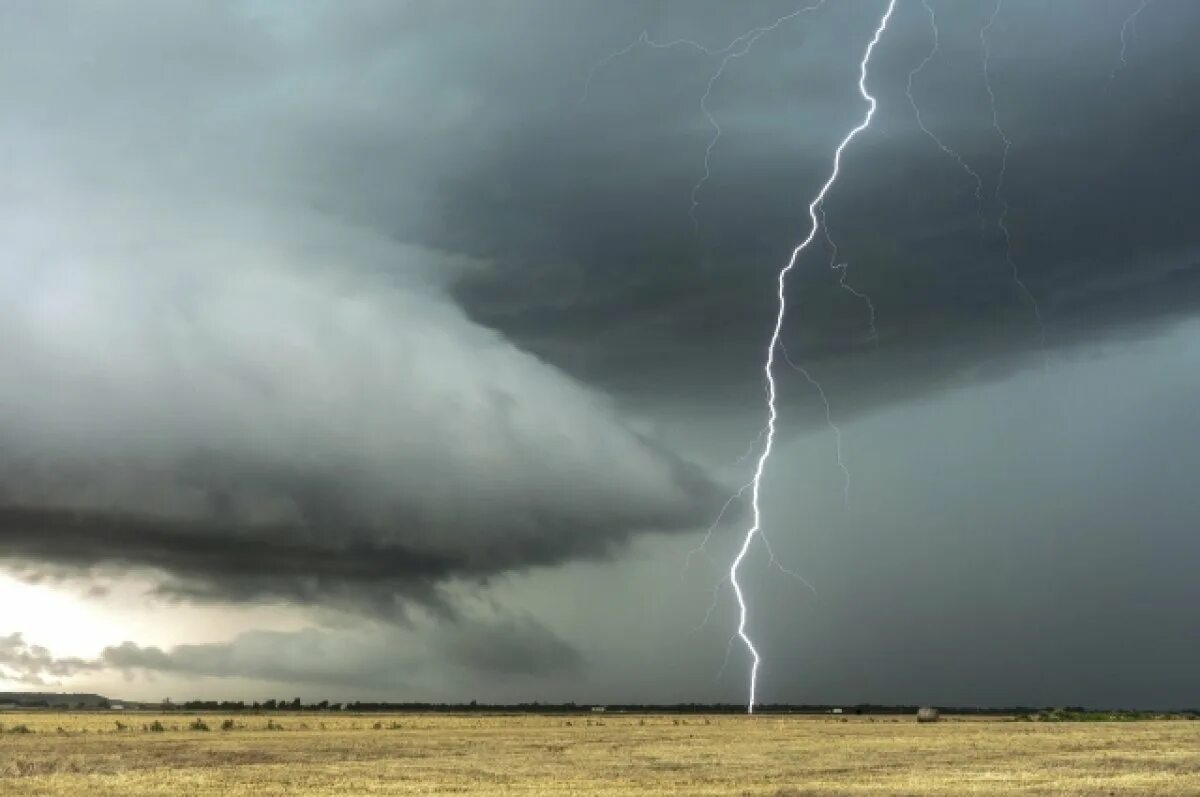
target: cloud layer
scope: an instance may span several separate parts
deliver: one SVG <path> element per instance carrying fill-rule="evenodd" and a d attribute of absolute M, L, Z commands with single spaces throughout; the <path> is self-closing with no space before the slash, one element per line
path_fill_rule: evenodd
<path fill-rule="evenodd" d="M 262 18 L 235 4 L 205 10 L 121 8 L 129 28 L 98 14 L 99 30 L 79 30 L 50 7 L 19 5 L 5 9 L 4 71 L 16 107 L 3 132 L 14 161 L 0 198 L 0 339 L 0 546 L 5 557 L 82 567 L 105 565 L 159 570 L 171 591 L 215 599 L 344 597 L 391 612 L 398 594 L 433 601 L 435 585 L 457 576 L 475 579 L 506 571 L 606 554 L 635 533 L 692 529 L 707 517 L 714 491 L 701 472 L 629 427 L 609 400 L 471 320 L 448 297 L 444 287 L 480 263 L 392 237 L 343 204 L 330 208 L 325 184 L 313 174 L 358 148 L 347 140 L 320 143 L 337 119 L 371 128 L 370 111 L 340 89 L 340 78 L 393 48 L 363 56 L 302 11 L 286 19 Z M 443 125 L 427 114 L 400 134 L 427 137 Z M 31 47 L 21 32 L 55 29 L 57 46 Z M 403 65 L 387 65 L 375 93 L 403 78 Z M 173 51 L 166 69 L 146 69 L 160 45 Z M 296 60 L 315 35 L 321 47 L 314 61 Z M 359 193 L 346 183 L 335 192 L 343 198 Z"/>
<path fill-rule="evenodd" d="M 389 690 L 393 693 L 431 686 L 430 677 L 459 680 L 487 679 L 492 690 L 497 684 L 579 672 L 583 664 L 580 652 L 528 615 L 495 617 L 474 616 L 453 624 L 439 624 L 417 633 L 388 624 L 347 623 L 336 629 L 312 627 L 294 631 L 248 630 L 227 641 L 176 645 L 168 648 L 140 645 L 131 641 L 104 648 L 95 658 L 56 657 L 46 648 L 26 642 L 21 632 L 0 637 L 0 679 L 31 686 L 58 685 L 63 678 L 119 672 L 129 678 L 236 679 L 356 691 Z"/>

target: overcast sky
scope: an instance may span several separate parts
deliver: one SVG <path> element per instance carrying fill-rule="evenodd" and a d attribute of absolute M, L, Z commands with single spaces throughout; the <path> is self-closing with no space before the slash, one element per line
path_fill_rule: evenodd
<path fill-rule="evenodd" d="M 775 275 L 810 229 L 806 207 L 829 174 L 834 147 L 865 113 L 857 68 L 887 0 L 356 2 L 15 2 L 0 5 L 0 601 L 0 688 L 95 690 L 123 697 L 656 702 L 745 700 L 748 658 L 729 640 L 737 617 L 725 573 L 749 520 L 744 500 L 726 501 L 750 478 L 765 419 L 762 364 L 775 310 Z M 789 277 L 782 345 L 809 377 L 779 362 L 779 436 L 763 482 L 764 533 L 743 566 L 751 632 L 763 653 L 761 701 L 1199 707 L 1200 506 L 1193 481 L 1200 464 L 1200 147 L 1200 5 L 1180 1 L 1094 0 L 899 0 L 871 60 L 867 87 L 879 102 L 871 126 L 850 144 L 824 207 L 827 224 Z"/>

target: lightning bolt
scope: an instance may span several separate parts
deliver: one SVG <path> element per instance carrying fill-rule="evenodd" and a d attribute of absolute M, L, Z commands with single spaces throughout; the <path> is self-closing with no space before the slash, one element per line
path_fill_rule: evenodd
<path fill-rule="evenodd" d="M 712 523 L 708 528 L 700 544 L 695 548 L 689 551 L 685 559 L 684 567 L 681 576 L 686 574 L 690 568 L 692 559 L 698 555 L 704 555 L 711 560 L 707 552 L 707 546 L 715 530 L 732 504 L 742 496 L 753 484 L 745 483 L 734 494 L 729 497 Z M 707 615 L 711 615 L 711 608 Z"/>
<path fill-rule="evenodd" d="M 699 102 L 700 108 L 713 131 L 704 153 L 704 172 L 693 187 L 690 198 L 691 205 L 689 211 L 695 231 L 699 232 L 699 220 L 697 214 L 700 192 L 711 176 L 710 159 L 722 133 L 720 126 L 708 108 L 707 103 L 716 82 L 721 77 L 728 62 L 746 55 L 763 35 L 778 28 L 782 24 L 802 14 L 816 10 L 824 5 L 825 0 L 819 0 L 815 4 L 800 8 L 779 18 L 769 25 L 758 27 L 741 35 L 727 46 L 726 53 L 715 72 L 711 76 Z M 739 49 L 733 49 L 740 43 L 744 45 Z"/>
<path fill-rule="evenodd" d="M 655 41 L 645 29 L 628 45 L 607 55 L 590 68 L 581 97 L 581 102 L 585 102 L 596 73 L 605 66 L 620 57 L 629 53 L 640 45 L 656 49 L 689 48 L 711 57 L 722 56 L 718 66 L 708 79 L 705 90 L 699 99 L 699 108 L 713 131 L 705 149 L 702 174 L 694 185 L 690 195 L 689 215 L 695 231 L 699 231 L 699 219 L 697 214 L 700 192 L 711 177 L 711 156 L 722 134 L 722 130 L 717 120 L 708 107 L 708 102 L 714 87 L 730 61 L 745 56 L 762 36 L 777 29 L 786 22 L 808 12 L 814 11 L 825 5 L 826 0 L 818 0 L 811 5 L 804 6 L 778 18 L 772 23 L 753 28 L 740 34 L 723 47 L 718 49 L 709 48 L 694 40 L 682 38 L 664 42 Z"/>
<path fill-rule="evenodd" d="M 815 238 L 820 226 L 818 210 L 839 176 L 842 153 L 854 138 L 869 126 L 878 102 L 867 90 L 866 83 L 871 55 L 886 29 L 897 0 L 888 0 L 886 8 L 860 62 L 858 90 L 869 106 L 861 123 L 849 131 L 836 148 L 830 175 L 808 207 L 811 226 L 808 235 L 794 248 L 786 265 L 779 271 L 777 279 L 777 311 L 763 370 L 768 387 L 767 408 L 768 421 L 765 442 L 757 462 L 751 489 L 752 523 L 745 533 L 741 547 L 730 565 L 729 576 L 739 607 L 739 619 L 736 632 L 752 658 L 747 713 L 752 714 L 756 700 L 758 671 L 761 657 L 747 631 L 747 603 L 737 576 L 739 569 L 753 542 L 760 534 L 762 523 L 760 503 L 761 481 L 773 448 L 778 414 L 776 404 L 777 388 L 774 376 L 775 353 L 781 342 L 782 327 L 786 316 L 786 277 L 795 266 L 799 257 Z"/>
<path fill-rule="evenodd" d="M 858 290 L 846 282 L 849 264 L 845 262 L 838 263 L 838 246 L 832 237 L 827 224 L 825 212 L 823 204 L 819 209 L 821 223 L 820 224 L 827 245 L 830 249 L 830 270 L 840 271 L 839 280 L 839 287 L 858 299 L 866 305 L 868 312 L 869 338 L 878 346 L 879 338 L 876 322 L 876 309 L 872 299 L 869 295 Z M 808 380 L 815 383 L 811 376 L 805 375 Z M 825 394 L 818 384 L 823 400 Z M 832 422 L 828 425 L 834 429 Z"/>
<path fill-rule="evenodd" d="M 997 227 L 1002 234 L 1005 246 L 1005 257 L 1014 282 L 1031 308 L 1039 330 L 1040 347 L 1043 357 L 1043 371 L 1048 370 L 1049 364 L 1046 342 L 1046 331 L 1038 302 L 1021 277 L 1012 252 L 1011 234 L 1007 222 L 1010 207 L 1003 193 L 1009 154 L 1012 143 L 1000 123 L 990 73 L 990 46 L 988 40 L 988 33 L 995 23 L 1003 6 L 1003 0 L 996 0 L 992 14 L 986 25 L 981 28 L 979 36 L 981 44 L 983 76 L 991 111 L 992 125 L 1003 144 L 1001 164 L 993 197 L 1001 209 L 997 218 Z"/>
<path fill-rule="evenodd" d="M 1113 69 L 1110 75 L 1110 82 L 1115 79 L 1119 71 L 1127 65 L 1126 55 L 1128 43 L 1128 34 L 1131 29 L 1136 33 L 1136 23 L 1139 16 L 1153 0 L 1140 0 L 1139 4 L 1135 9 L 1124 21 L 1120 30 L 1120 43 L 1119 62 Z"/>
<path fill-rule="evenodd" d="M 983 225 L 983 181 L 979 173 L 974 170 L 958 152 L 946 144 L 928 128 L 924 121 L 913 94 L 913 84 L 915 79 L 933 59 L 939 51 L 940 41 L 940 34 L 935 13 L 927 0 L 920 0 L 928 16 L 933 36 L 931 48 L 919 65 L 909 72 L 907 81 L 906 94 L 914 113 L 918 126 L 935 144 L 942 152 L 952 158 L 974 182 L 977 211 L 981 228 Z"/>
<path fill-rule="evenodd" d="M 647 30 L 643 30 L 631 43 L 620 49 L 612 52 L 594 64 L 590 69 L 581 94 L 580 100 L 581 104 L 587 101 L 591 86 L 598 71 L 616 59 L 629 53 L 640 45 L 646 46 L 654 49 L 671 49 L 677 47 L 688 47 L 696 50 L 706 55 L 714 55 L 723 51 L 715 51 L 695 41 L 688 39 L 678 39 L 667 42 L 658 42 L 651 39 Z"/>
<path fill-rule="evenodd" d="M 690 196 L 689 214 L 695 231 L 699 233 L 699 195 L 711 176 L 711 156 L 722 134 L 722 129 L 708 105 L 713 90 L 729 63 L 748 54 L 760 38 L 788 21 L 824 6 L 827 0 L 818 0 L 780 17 L 769 24 L 759 26 L 741 33 L 722 48 L 712 49 L 692 39 L 681 38 L 662 42 L 652 39 L 645 29 L 629 44 L 610 53 L 593 65 L 588 73 L 580 99 L 581 104 L 586 101 L 596 74 L 608 64 L 642 46 L 657 49 L 687 48 L 708 56 L 722 56 L 718 66 L 708 79 L 704 91 L 699 100 L 699 108 L 713 132 L 705 148 L 702 174 L 693 186 Z M 753 484 L 747 483 L 729 497 L 697 547 L 688 552 L 681 575 L 686 575 L 694 558 L 700 554 L 711 561 L 707 547 L 715 530 L 730 508 Z M 829 403 L 821 386 L 804 369 L 799 369 L 819 392 L 825 407 L 826 417 L 836 436 L 839 466 L 845 475 L 845 495 L 848 502 L 850 473 L 842 461 L 840 430 L 832 423 Z M 769 564 L 798 582 L 817 596 L 816 588 L 802 576 L 784 566 L 775 555 L 765 534 L 759 534 L 769 554 Z M 840 286 L 865 302 L 869 308 L 872 336 L 876 338 L 874 307 L 869 297 L 846 283 L 845 266 L 841 266 Z M 698 629 L 705 627 L 714 611 L 727 578 L 723 578 L 713 588 L 712 600 Z M 737 465 L 752 455 L 768 430 L 765 426 L 733 464 Z M 726 663 L 733 639 L 732 635 L 726 653 Z"/>
<path fill-rule="evenodd" d="M 781 340 L 779 346 L 784 358 L 788 365 L 800 374 L 811 386 L 815 388 L 823 404 L 827 426 L 832 432 L 834 436 L 837 463 L 843 474 L 843 485 L 844 507 L 848 507 L 849 503 L 851 483 L 851 474 L 843 459 L 841 430 L 833 420 L 831 406 L 823 387 L 810 373 L 807 369 L 793 361 Z"/>

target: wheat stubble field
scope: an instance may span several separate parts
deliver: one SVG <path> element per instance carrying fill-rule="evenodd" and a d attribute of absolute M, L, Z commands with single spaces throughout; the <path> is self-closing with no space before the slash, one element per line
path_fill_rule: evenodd
<path fill-rule="evenodd" d="M 620 715 L 586 716 L 289 714 L 280 716 L 68 713 L 4 713 L 0 745 L 0 795 L 136 796 L 141 795 L 326 795 L 463 794 L 470 795 L 655 794 L 722 795 L 994 795 L 1027 794 L 1084 795 L 1200 795 L 1200 722 L 1040 723 L 955 718 L 921 726 L 909 718 L 873 718 Z M 197 719 L 211 730 L 192 728 Z M 164 730 L 148 730 L 158 721 Z"/>

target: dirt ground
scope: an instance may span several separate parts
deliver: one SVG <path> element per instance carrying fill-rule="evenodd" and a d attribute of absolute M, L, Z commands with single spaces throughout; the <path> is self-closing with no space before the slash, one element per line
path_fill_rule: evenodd
<path fill-rule="evenodd" d="M 1200 795 L 1200 721 L 1065 723 L 1018 722 L 1004 719 L 948 718 L 930 725 L 893 717 L 586 715 L 580 716 L 305 714 L 257 715 L 7 712 L 0 714 L 0 795 L 122 795 L 242 795 L 267 796 L 442 794 L 489 795 L 622 795 L 645 794 L 730 795 Z M 209 730 L 191 726 L 198 718 Z"/>

